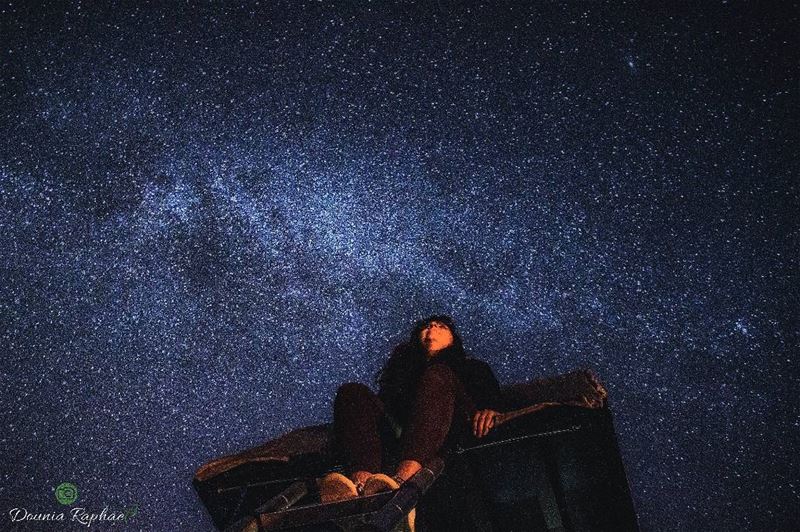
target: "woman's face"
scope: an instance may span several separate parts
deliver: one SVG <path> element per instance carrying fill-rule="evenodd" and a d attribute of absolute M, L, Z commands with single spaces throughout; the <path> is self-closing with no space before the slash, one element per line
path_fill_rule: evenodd
<path fill-rule="evenodd" d="M 423 328 L 420 333 L 420 339 L 429 357 L 434 356 L 440 351 L 452 345 L 453 343 L 453 335 L 448 326 L 443 323 L 436 321 L 432 321 Z"/>

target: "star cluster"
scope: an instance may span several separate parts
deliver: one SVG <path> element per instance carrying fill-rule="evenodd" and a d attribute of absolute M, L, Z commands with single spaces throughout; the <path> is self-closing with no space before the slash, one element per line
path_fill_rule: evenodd
<path fill-rule="evenodd" d="M 370 382 L 393 346 L 406 335 L 413 320 L 437 311 L 453 314 L 470 351 L 488 362 L 505 384 L 591 366 L 607 385 L 640 523 L 644 530 L 771 530 L 798 527 L 797 395 L 798 307 L 798 9 L 717 1 L 693 8 L 598 3 L 314 2 L 215 3 L 194 2 L 14 3 L 0 5 L 0 205 L 2 408 L 0 510 L 51 508 L 55 485 L 75 482 L 87 507 L 138 505 L 142 529 L 194 530 L 212 527 L 190 484 L 194 470 L 209 459 L 253 446 L 290 429 L 329 421 L 334 389 L 347 380 Z"/>

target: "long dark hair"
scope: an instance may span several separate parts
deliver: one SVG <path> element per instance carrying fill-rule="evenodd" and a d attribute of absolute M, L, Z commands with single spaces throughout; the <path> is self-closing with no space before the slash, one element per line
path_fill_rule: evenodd
<path fill-rule="evenodd" d="M 416 384 L 429 363 L 444 363 L 450 365 L 458 374 L 462 362 L 466 357 L 462 340 L 456 329 L 453 319 L 446 315 L 435 315 L 416 321 L 407 340 L 395 347 L 385 364 L 375 377 L 379 390 L 379 395 L 387 408 L 401 423 L 405 423 L 407 414 L 411 409 L 416 393 Z M 453 337 L 453 344 L 439 352 L 433 359 L 429 360 L 420 337 L 421 331 L 432 322 L 440 322 L 448 327 Z"/>

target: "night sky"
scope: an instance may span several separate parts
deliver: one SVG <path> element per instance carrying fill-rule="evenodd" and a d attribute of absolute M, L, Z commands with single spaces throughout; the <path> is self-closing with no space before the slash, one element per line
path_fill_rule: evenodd
<path fill-rule="evenodd" d="M 247 5 L 185 1 L 123 4 L 6 2 L 0 3 L 0 313 L 1 529 L 11 525 L 8 510 L 57 511 L 54 486 L 73 481 L 87 509 L 139 507 L 128 529 L 203 530 L 212 526 L 190 483 L 195 469 L 214 457 L 251 447 L 293 428 L 329 421 L 334 390 L 342 381 L 369 381 L 414 320 L 436 311 L 453 314 L 470 352 L 490 363 L 503 384 L 592 367 L 608 387 L 620 443 L 642 530 L 787 530 L 800 527 L 798 370 L 799 321 L 798 7 L 787 3 L 706 2 L 691 8 L 595 3 L 452 3 L 443 1 L 420 3 L 263 2 Z"/>

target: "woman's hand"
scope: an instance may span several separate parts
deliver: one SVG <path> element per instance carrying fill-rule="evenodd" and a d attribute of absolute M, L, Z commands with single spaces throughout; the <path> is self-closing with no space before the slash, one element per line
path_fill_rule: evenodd
<path fill-rule="evenodd" d="M 478 410 L 473 417 L 473 432 L 477 438 L 481 438 L 487 434 L 494 426 L 495 418 L 499 413 L 496 411 L 489 409 L 482 410 Z"/>

